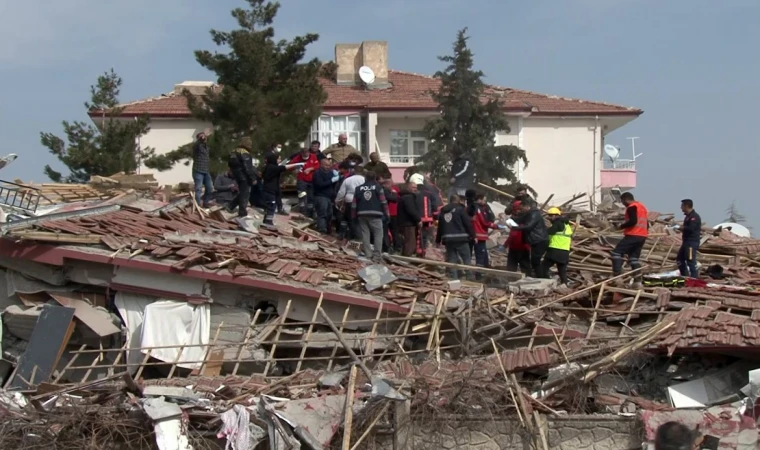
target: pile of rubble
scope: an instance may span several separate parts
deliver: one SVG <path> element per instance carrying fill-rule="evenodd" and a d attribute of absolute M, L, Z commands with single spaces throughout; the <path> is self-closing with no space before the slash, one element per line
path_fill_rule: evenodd
<path fill-rule="evenodd" d="M 188 195 L 161 200 L 125 193 L 69 210 L 5 223 L 0 248 L 3 320 L 4 387 L 0 400 L 0 443 L 6 448 L 56 443 L 74 448 L 123 445 L 148 446 L 155 440 L 161 448 L 203 448 L 216 440 L 233 442 L 237 449 L 252 449 L 262 441 L 273 447 L 360 448 L 385 433 L 402 440 L 406 420 L 442 421 L 455 416 L 516 417 L 539 448 L 547 448 L 540 417 L 584 413 L 630 414 L 730 404 L 743 414 L 753 415 L 759 376 L 748 358 L 760 342 L 760 297 L 754 287 L 760 280 L 760 242 L 707 231 L 700 256 L 702 280 L 683 279 L 673 273 L 680 238 L 671 215 L 650 214 L 651 236 L 642 257 L 645 287 L 631 289 L 632 272 L 612 278 L 610 251 L 622 236 L 611 229 L 620 209 L 595 214 L 570 210 L 577 228 L 570 272 L 573 287 L 570 293 L 557 293 L 555 280 L 534 280 L 502 269 L 503 257 L 494 249 L 495 268 L 467 268 L 484 276 L 478 281 L 449 282 L 441 261 L 385 255 L 384 264 L 374 264 L 310 229 L 308 220 L 278 217 L 277 230 L 259 229 L 255 217 L 242 226 L 219 209 L 200 210 Z"/>

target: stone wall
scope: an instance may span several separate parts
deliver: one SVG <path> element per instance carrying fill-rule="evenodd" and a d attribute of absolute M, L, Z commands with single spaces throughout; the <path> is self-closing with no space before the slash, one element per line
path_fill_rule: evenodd
<path fill-rule="evenodd" d="M 412 450 L 463 449 L 492 450 L 531 450 L 531 439 L 518 421 L 506 420 L 476 419 L 459 418 L 450 420 L 438 420 L 435 424 L 412 422 L 407 449 Z M 563 418 L 549 418 L 545 427 L 550 450 L 625 450 L 641 447 L 643 435 L 641 423 L 637 419 L 615 416 L 595 415 L 593 416 L 570 416 Z M 374 444 L 376 449 L 393 450 L 393 436 L 378 436 Z"/>

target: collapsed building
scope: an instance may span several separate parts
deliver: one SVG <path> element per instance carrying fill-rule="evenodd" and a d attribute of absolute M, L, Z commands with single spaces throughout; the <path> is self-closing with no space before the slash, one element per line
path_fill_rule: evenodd
<path fill-rule="evenodd" d="M 759 242 L 723 231 L 706 233 L 700 256 L 703 280 L 684 279 L 672 273 L 680 241 L 672 215 L 650 213 L 651 236 L 642 255 L 645 288 L 630 289 L 631 272 L 612 278 L 609 253 L 621 236 L 607 230 L 621 209 L 592 213 L 564 204 L 577 227 L 570 266 L 573 291 L 558 294 L 555 280 L 537 280 L 500 269 L 504 258 L 493 235 L 493 268 L 466 267 L 483 275 L 481 281 L 450 281 L 441 271 L 450 266 L 430 251 L 430 260 L 387 255 L 378 265 L 310 229 L 311 221 L 297 215 L 278 219 L 277 230 L 259 228 L 256 216 L 241 225 L 219 209 L 201 210 L 189 195 L 167 192 L 155 186 L 112 186 L 85 199 L 54 201 L 44 214 L 20 214 L 3 224 L 0 250 L 0 307 L 3 311 L 0 440 L 5 448 L 40 445 L 75 448 L 322 448 L 636 448 L 651 440 L 658 424 L 677 419 L 698 430 L 706 448 L 754 448 L 757 441 L 756 401 L 760 380 L 755 354 L 760 341 Z M 16 184 L 47 198 L 53 189 Z"/>

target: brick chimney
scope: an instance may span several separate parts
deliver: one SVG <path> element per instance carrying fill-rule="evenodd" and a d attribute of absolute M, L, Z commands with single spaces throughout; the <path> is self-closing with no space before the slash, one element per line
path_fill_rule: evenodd
<path fill-rule="evenodd" d="M 186 81 L 175 85 L 174 90 L 175 94 L 181 95 L 184 90 L 188 90 L 190 94 L 195 95 L 204 95 L 206 90 L 214 85 L 214 83 L 210 81 Z"/>
<path fill-rule="evenodd" d="M 363 66 L 367 66 L 372 69 L 375 74 L 375 81 L 372 86 L 380 86 L 388 84 L 388 45 L 387 41 L 364 41 L 360 44 L 336 44 L 335 49 L 335 61 L 338 67 L 337 72 L 337 84 L 342 85 L 358 85 L 362 83 L 358 74 L 359 68 Z"/>

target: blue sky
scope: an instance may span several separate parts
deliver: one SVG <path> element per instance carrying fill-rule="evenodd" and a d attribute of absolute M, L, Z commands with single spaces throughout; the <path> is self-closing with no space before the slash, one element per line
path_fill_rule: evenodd
<path fill-rule="evenodd" d="M 638 136 L 639 187 L 634 193 L 654 211 L 678 212 L 680 198 L 692 197 L 703 218 L 713 224 L 724 218 L 724 210 L 733 201 L 756 229 L 760 224 L 760 213 L 754 193 L 760 178 L 760 136 L 754 129 L 760 118 L 760 58 L 756 58 L 760 34 L 760 0 L 562 0 L 504 1 L 466 0 L 363 1 L 285 0 L 275 25 L 281 38 L 316 31 L 321 40 L 311 48 L 310 55 L 332 60 L 334 43 L 388 40 L 390 66 L 399 70 L 431 74 L 442 67 L 436 56 L 449 53 L 457 29 L 468 26 L 477 67 L 486 73 L 487 83 L 639 107 L 646 111 L 640 118 L 606 138 L 629 153 L 628 136 Z M 5 178 L 44 181 L 43 165 L 60 166 L 39 142 L 39 131 L 61 132 L 60 120 L 87 120 L 82 103 L 88 99 L 89 87 L 100 73 L 113 67 L 124 78 L 122 100 L 127 101 L 171 91 L 176 82 L 214 78 L 194 61 L 193 49 L 214 49 L 208 33 L 210 28 L 228 29 L 235 25 L 228 11 L 246 3 L 242 0 L 138 0 L 111 2 L 93 0 L 35 1 L 0 0 L 0 132 L 3 136 L 1 154 L 16 152 L 21 157 L 1 174 Z"/>

